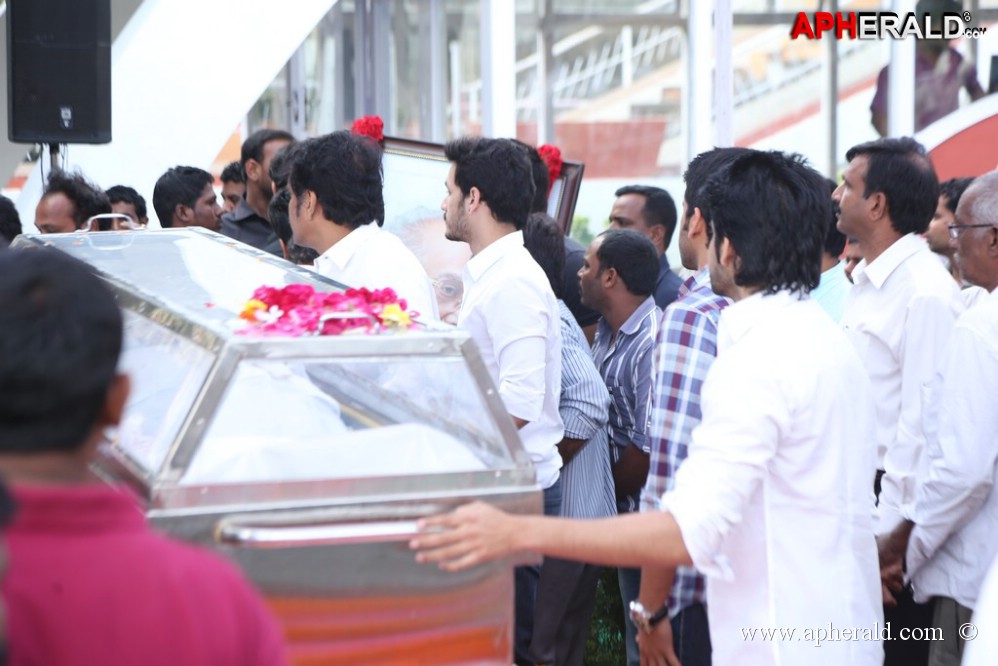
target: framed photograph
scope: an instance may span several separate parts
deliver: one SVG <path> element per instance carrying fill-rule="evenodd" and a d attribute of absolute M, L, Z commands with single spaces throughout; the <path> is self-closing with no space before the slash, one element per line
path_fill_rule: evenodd
<path fill-rule="evenodd" d="M 444 155 L 444 146 L 440 144 L 385 136 L 384 158 L 386 229 L 393 217 L 420 206 L 437 211 L 445 194 L 444 185 L 450 164 Z M 548 214 L 558 222 L 566 235 L 570 232 L 575 208 L 584 171 L 584 164 L 565 160 L 560 176 L 552 185 L 548 203 Z"/>
<path fill-rule="evenodd" d="M 397 234 L 421 262 L 433 284 L 441 317 L 447 323 L 456 324 L 463 295 L 463 268 L 472 255 L 467 243 L 450 241 L 445 238 L 443 215 L 440 206 L 446 194 L 445 185 L 450 165 L 444 154 L 444 145 L 385 136 L 383 163 L 384 177 L 385 229 Z M 549 197 L 548 212 L 559 224 L 566 235 L 570 230 L 584 168 L 581 163 L 564 161 L 560 178 L 554 182 Z"/>

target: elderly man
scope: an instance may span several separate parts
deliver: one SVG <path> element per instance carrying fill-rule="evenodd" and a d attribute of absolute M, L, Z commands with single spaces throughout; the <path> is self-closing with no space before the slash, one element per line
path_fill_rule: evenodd
<path fill-rule="evenodd" d="M 998 414 L 992 402 L 998 391 L 998 172 L 992 172 L 973 182 L 962 198 L 949 231 L 961 272 L 968 281 L 987 290 L 990 294 L 958 318 L 945 350 L 940 372 L 933 384 L 932 407 L 927 417 L 929 438 L 913 507 L 881 547 L 882 566 L 895 572 L 894 588 L 901 589 L 902 558 L 914 586 L 916 601 L 927 602 L 934 598 L 933 625 L 942 630 L 944 640 L 929 642 L 930 663 L 937 666 L 959 665 L 967 635 L 959 628 L 969 622 L 990 563 L 998 553 L 998 494 L 992 490 L 998 481 Z"/>

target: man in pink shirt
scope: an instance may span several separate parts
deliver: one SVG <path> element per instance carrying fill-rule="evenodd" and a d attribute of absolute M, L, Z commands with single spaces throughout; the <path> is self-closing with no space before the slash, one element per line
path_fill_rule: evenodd
<path fill-rule="evenodd" d="M 119 424 L 129 390 L 129 378 L 116 372 L 122 341 L 122 316 L 109 289 L 82 263 L 57 251 L 44 249 L 0 253 L 0 473 L 9 483 L 19 509 L 5 534 L 9 565 L 1 587 L 7 608 L 7 642 L 11 664 L 190 665 L 268 666 L 286 663 L 280 630 L 255 591 L 232 565 L 213 555 L 157 534 L 147 524 L 135 497 L 124 488 L 107 485 L 91 473 L 90 463 L 107 427 Z"/>

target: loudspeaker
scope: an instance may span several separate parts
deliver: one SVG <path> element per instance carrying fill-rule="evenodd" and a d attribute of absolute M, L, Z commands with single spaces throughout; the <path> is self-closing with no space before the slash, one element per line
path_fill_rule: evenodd
<path fill-rule="evenodd" d="M 7 0 L 8 137 L 11 142 L 32 143 L 107 143 L 111 141 L 110 0 Z"/>

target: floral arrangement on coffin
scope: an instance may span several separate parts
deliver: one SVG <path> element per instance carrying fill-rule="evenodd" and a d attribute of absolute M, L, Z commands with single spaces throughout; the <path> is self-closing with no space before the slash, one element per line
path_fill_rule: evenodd
<path fill-rule="evenodd" d="M 338 335 L 346 333 L 376 333 L 405 330 L 415 326 L 419 314 L 407 311 L 407 303 L 390 288 L 373 290 L 350 288 L 343 292 L 318 292 L 311 285 L 293 284 L 281 288 L 262 286 L 254 291 L 252 297 L 244 306 L 239 316 L 246 324 L 237 333 L 254 336 L 275 336 Z"/>

